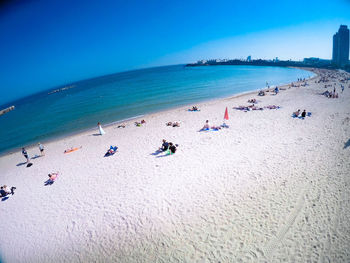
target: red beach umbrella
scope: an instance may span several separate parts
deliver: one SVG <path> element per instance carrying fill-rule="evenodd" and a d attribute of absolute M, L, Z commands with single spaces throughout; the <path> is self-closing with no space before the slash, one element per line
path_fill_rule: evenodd
<path fill-rule="evenodd" d="M 228 112 L 228 108 L 226 107 L 225 113 L 224 116 L 224 120 L 229 120 Z"/>

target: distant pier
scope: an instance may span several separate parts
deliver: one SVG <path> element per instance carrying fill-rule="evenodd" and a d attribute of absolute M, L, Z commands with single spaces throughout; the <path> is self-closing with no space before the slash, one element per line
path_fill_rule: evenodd
<path fill-rule="evenodd" d="M 15 106 L 11 106 L 5 109 L 1 110 L 0 111 L 0 116 L 11 111 L 15 109 Z"/>

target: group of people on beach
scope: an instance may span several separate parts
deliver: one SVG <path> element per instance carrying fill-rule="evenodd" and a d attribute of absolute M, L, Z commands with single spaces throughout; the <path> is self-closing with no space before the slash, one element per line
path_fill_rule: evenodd
<path fill-rule="evenodd" d="M 300 109 L 296 110 L 298 111 L 293 112 L 292 116 L 294 117 L 298 117 L 305 118 L 307 113 L 306 112 L 305 108 L 302 113 L 300 113 Z"/>
<path fill-rule="evenodd" d="M 192 108 L 190 109 L 187 110 L 189 111 L 199 111 L 199 108 L 196 106 L 192 106 Z"/>
<path fill-rule="evenodd" d="M 257 107 L 255 104 L 259 102 L 254 98 L 248 100 L 248 103 L 254 103 L 252 104 L 247 106 L 243 106 L 233 107 L 233 109 L 239 110 L 247 112 L 247 111 L 256 110 L 264 110 L 264 108 L 269 109 L 278 109 L 281 107 L 279 106 L 274 105 L 270 105 L 263 107 Z"/>
<path fill-rule="evenodd" d="M 135 125 L 135 126 L 139 127 L 143 126 L 141 125 L 146 123 L 146 121 L 144 120 L 139 121 L 141 122 L 137 122 L 136 120 Z"/>
<path fill-rule="evenodd" d="M 162 141 L 162 145 L 159 149 L 159 151 L 163 152 L 168 151 L 170 155 L 171 154 L 174 154 L 176 152 L 177 148 L 178 145 L 171 143 L 173 142 L 167 142 L 164 138 Z"/>
<path fill-rule="evenodd" d="M 218 126 L 212 125 L 212 127 L 209 123 L 209 119 L 208 121 L 207 119 L 204 125 L 200 130 L 200 131 L 204 131 L 212 129 L 213 130 L 218 130 L 222 128 L 223 127 L 229 127 L 225 124 L 221 125 L 223 126 Z"/>
<path fill-rule="evenodd" d="M 10 188 L 6 185 L 4 185 L 0 187 L 0 197 L 2 198 L 6 197 L 11 194 L 12 195 L 14 195 L 14 190 L 17 188 L 15 187 L 14 186 Z"/>
<path fill-rule="evenodd" d="M 28 153 L 25 148 L 24 146 L 22 149 L 22 154 L 26 159 L 26 160 L 27 165 L 30 161 Z M 40 156 L 44 156 L 45 155 L 44 151 L 44 147 L 39 141 L 38 145 L 40 153 Z"/>
<path fill-rule="evenodd" d="M 167 121 L 166 126 L 179 127 L 180 127 L 180 122 L 176 121 L 172 122 L 168 122 Z"/>
<path fill-rule="evenodd" d="M 163 138 L 161 147 L 157 150 L 160 152 L 167 152 L 167 154 L 174 154 L 177 150 L 178 145 L 167 141 Z M 248 103 L 252 103 L 253 105 L 236 107 L 235 109 L 243 110 L 247 111 L 254 110 L 262 110 L 262 107 L 256 107 L 255 104 L 259 102 L 254 98 L 248 100 Z M 9 187 L 6 185 L 2 185 L 0 191 L 0 196 L 1 198 L 5 197 L 9 195 L 13 195 L 16 187 Z M 301 112 L 300 108 L 297 111 L 293 112 L 292 117 L 304 118 L 311 115 L 311 113 L 307 113 L 305 109 Z M 321 76 L 319 80 L 314 82 L 321 83 L 328 83 L 330 80 L 335 78 L 335 76 L 331 74 Z M 217 130 L 222 128 L 219 126 L 211 126 L 208 119 L 203 126 L 200 131 L 208 130 L 212 129 Z M 336 88 L 334 87 L 333 91 L 327 91 L 322 94 L 330 98 L 338 98 L 338 93 L 336 93 Z M 47 184 L 52 184 L 57 178 L 59 174 L 58 172 L 48 174 L 48 179 Z M 26 160 L 26 164 L 30 162 L 29 154 L 23 146 L 22 153 Z M 116 152 L 117 148 L 116 146 L 111 146 L 108 150 L 106 154 L 108 155 L 112 155 Z M 39 141 L 38 145 L 40 153 L 40 156 L 45 156 L 44 147 Z M 180 122 L 176 121 L 166 123 L 167 126 L 178 127 L 180 126 Z M 99 133 L 101 136 L 105 134 L 100 122 L 97 123 Z M 341 90 L 344 91 L 344 85 L 347 84 L 349 79 L 345 79 L 344 76 L 344 80 L 340 86 Z M 276 109 L 281 107 L 274 105 L 270 105 L 263 108 Z M 136 127 L 146 123 L 145 119 L 139 122 L 135 122 Z M 187 110 L 191 111 L 199 111 L 198 106 L 194 106 Z M 304 82 L 304 85 L 307 85 L 305 78 L 299 78 L 297 82 Z M 261 90 L 258 94 L 260 96 L 265 96 L 265 91 Z M 66 152 L 71 152 L 79 148 L 73 148 L 73 147 Z M 278 87 L 275 87 L 274 92 L 275 90 L 276 95 L 279 91 Z M 325 84 L 326 88 L 330 86 L 333 87 L 332 84 Z M 119 125 L 118 128 L 124 128 L 126 125 Z M 296 86 L 293 82 L 291 86 Z"/>

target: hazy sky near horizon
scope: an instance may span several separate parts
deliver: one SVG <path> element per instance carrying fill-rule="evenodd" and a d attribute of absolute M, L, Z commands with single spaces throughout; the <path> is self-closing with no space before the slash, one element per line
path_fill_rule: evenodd
<path fill-rule="evenodd" d="M 207 0 L 167 1 L 154 0 L 144 1 L 106 1 L 31 0 L 23 1 L 16 0 L 0 4 L 0 48 L 1 52 L 0 65 L 0 85 L 2 93 L 0 104 L 46 89 L 84 79 L 117 72 L 145 67 L 193 62 L 200 59 L 219 58 L 245 58 L 250 55 L 254 58 L 302 59 L 306 57 L 317 57 L 330 59 L 332 54 L 332 37 L 341 24 L 350 25 L 350 0 L 324 1 L 320 0 L 248 1 L 211 1 Z"/>

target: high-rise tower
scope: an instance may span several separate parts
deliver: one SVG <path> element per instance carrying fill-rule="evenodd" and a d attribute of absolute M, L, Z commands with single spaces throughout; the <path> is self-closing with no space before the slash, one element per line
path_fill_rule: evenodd
<path fill-rule="evenodd" d="M 349 30 L 346 25 L 341 25 L 337 33 L 333 35 L 333 49 L 332 62 L 338 66 L 343 66 L 349 63 Z"/>

